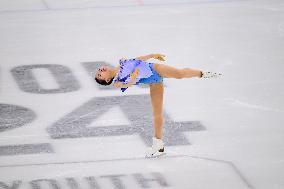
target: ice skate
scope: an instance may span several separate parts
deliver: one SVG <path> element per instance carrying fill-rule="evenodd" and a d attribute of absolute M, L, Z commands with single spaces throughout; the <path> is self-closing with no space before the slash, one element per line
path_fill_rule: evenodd
<path fill-rule="evenodd" d="M 152 148 L 146 152 L 146 158 L 149 158 L 158 157 L 165 154 L 164 149 L 164 144 L 162 140 L 161 139 L 153 138 L 153 141 Z"/>
<path fill-rule="evenodd" d="M 202 72 L 201 77 L 202 78 L 216 78 L 222 75 L 223 74 L 212 72 L 207 72 L 209 71 L 205 72 L 202 71 L 201 74 Z"/>

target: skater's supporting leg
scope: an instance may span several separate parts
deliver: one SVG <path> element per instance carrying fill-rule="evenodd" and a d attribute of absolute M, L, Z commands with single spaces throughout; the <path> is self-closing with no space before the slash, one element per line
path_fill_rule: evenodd
<path fill-rule="evenodd" d="M 186 78 L 197 77 L 201 77 L 202 72 L 199 70 L 192 69 L 188 68 L 177 68 L 163 64 L 160 64 L 156 63 L 155 65 L 154 63 L 154 68 L 162 77 L 169 78 L 174 78 L 179 79 Z"/>
<path fill-rule="evenodd" d="M 162 137 L 163 125 L 164 121 L 163 114 L 163 98 L 164 88 L 163 83 L 154 83 L 150 84 L 150 92 L 152 107 L 153 115 L 154 131 L 154 135 L 157 139 L 161 139 Z"/>

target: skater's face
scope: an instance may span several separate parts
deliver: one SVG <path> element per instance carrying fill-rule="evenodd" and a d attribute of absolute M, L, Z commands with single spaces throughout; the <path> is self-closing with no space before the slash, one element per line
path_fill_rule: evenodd
<path fill-rule="evenodd" d="M 104 80 L 108 82 L 111 80 L 111 72 L 109 67 L 105 66 L 101 66 L 100 69 L 99 67 L 96 73 L 96 78 L 102 80 Z"/>

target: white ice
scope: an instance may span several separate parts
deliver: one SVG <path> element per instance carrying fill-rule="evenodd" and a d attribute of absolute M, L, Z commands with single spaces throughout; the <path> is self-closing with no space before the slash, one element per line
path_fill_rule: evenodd
<path fill-rule="evenodd" d="M 68 184 L 65 178 L 74 178 L 81 188 L 91 188 L 84 179 L 93 176 L 102 188 L 142 188 L 141 182 L 135 180 L 134 174 L 138 173 L 153 179 L 152 171 L 161 173 L 168 185 L 164 186 L 157 181 L 148 182 L 150 188 L 199 189 L 226 189 L 230 188 L 275 189 L 284 189 L 284 6 L 284 1 L 280 0 L 112 0 L 105 1 L 79 0 L 1 0 L 0 5 L 0 104 L 10 104 L 28 108 L 36 113 L 36 119 L 20 127 L 0 132 L 0 147 L 27 144 L 49 143 L 53 149 L 53 153 L 16 154 L 8 155 L 0 151 L 0 189 L 12 188 L 13 182 L 18 180 L 22 183 L 13 188 L 32 188 L 32 181 L 39 179 L 55 179 L 61 187 L 68 189 L 77 186 Z M 150 94 L 148 88 L 131 87 L 123 94 L 118 90 L 100 90 L 81 63 L 101 61 L 107 62 L 115 66 L 120 58 L 126 57 L 130 58 L 150 53 L 162 53 L 166 55 L 166 64 L 181 68 L 186 67 L 219 72 L 223 74 L 221 78 L 209 80 L 191 79 L 165 79 L 164 109 L 174 121 L 200 121 L 206 130 L 183 132 L 191 145 L 179 145 L 166 147 L 168 154 L 160 159 L 144 159 L 144 152 L 148 148 L 138 135 L 129 135 L 54 139 L 46 132 L 48 127 L 94 97 Z M 81 88 L 72 92 L 49 94 L 28 93 L 19 88 L 10 70 L 18 65 L 55 64 L 67 66 L 79 82 Z M 118 107 L 114 107 L 93 123 L 89 127 L 130 124 L 127 118 Z M 50 89 L 59 87 L 50 73 L 38 69 L 34 74 L 43 88 Z M 122 175 L 118 184 L 103 175 Z M 46 183 L 41 183 L 41 188 L 53 188 Z M 0 110 L 0 117 L 6 113 Z"/>

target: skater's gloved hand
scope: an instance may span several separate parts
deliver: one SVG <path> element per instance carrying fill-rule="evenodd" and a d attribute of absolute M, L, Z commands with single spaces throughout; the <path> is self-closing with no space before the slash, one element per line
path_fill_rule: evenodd
<path fill-rule="evenodd" d="M 153 54 L 153 58 L 156 59 L 160 60 L 161 61 L 165 61 L 164 57 L 165 59 L 165 55 L 161 54 Z"/>

